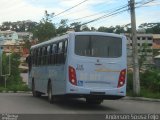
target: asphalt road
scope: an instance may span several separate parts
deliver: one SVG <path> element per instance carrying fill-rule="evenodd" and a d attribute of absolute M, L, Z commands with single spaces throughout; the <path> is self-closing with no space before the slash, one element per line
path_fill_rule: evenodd
<path fill-rule="evenodd" d="M 131 100 L 106 100 L 100 105 L 90 105 L 85 102 L 85 100 L 81 99 L 63 100 L 58 102 L 54 104 L 50 104 L 47 100 L 47 96 L 43 96 L 39 98 L 32 97 L 32 94 L 26 93 L 0 93 L 0 113 L 10 113 L 29 114 L 97 114 L 116 113 L 160 113 L 160 102 L 139 101 Z"/>

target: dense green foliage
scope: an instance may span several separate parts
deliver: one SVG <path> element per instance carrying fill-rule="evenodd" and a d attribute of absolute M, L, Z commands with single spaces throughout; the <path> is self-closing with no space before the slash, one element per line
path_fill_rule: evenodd
<path fill-rule="evenodd" d="M 0 25 L 0 29 L 1 31 L 10 30 L 18 32 L 27 32 L 25 31 L 30 32 L 37 24 L 37 22 L 30 21 L 28 20 L 29 21 L 24 21 L 10 22 L 3 22 L 1 26 Z"/>
<path fill-rule="evenodd" d="M 147 32 L 145 33 L 149 33 L 160 34 L 160 23 L 144 23 L 140 25 L 139 28 L 143 29 Z"/>
<path fill-rule="evenodd" d="M 35 28 L 33 31 L 33 34 L 35 38 L 38 38 L 39 42 L 42 42 L 47 40 L 55 36 L 56 36 L 56 30 L 54 24 L 53 24 L 49 22 L 40 22 Z"/>
<path fill-rule="evenodd" d="M 146 71 L 142 73 L 141 71 L 140 76 L 140 81 L 141 91 L 140 95 L 144 97 L 149 97 L 160 98 L 160 70 L 158 69 L 149 69 L 151 70 L 146 70 Z M 132 72 L 128 72 L 127 78 L 128 76 L 127 83 L 127 92 L 131 95 L 132 92 L 133 94 L 133 76 Z"/>
<path fill-rule="evenodd" d="M 0 91 L 5 90 L 9 90 L 7 91 L 11 90 L 16 91 L 23 90 L 27 90 L 27 88 L 25 84 L 24 84 L 20 75 L 20 71 L 18 67 L 19 67 L 20 61 L 19 62 L 20 56 L 21 55 L 17 54 L 14 53 L 10 55 L 10 59 L 11 65 L 10 75 L 8 76 L 7 77 L 6 87 L 8 88 L 4 89 L 5 85 L 5 81 L 4 76 L 2 77 L 0 77 Z M 3 57 L 2 64 L 3 62 L 2 70 L 2 74 L 4 75 L 9 73 L 9 56 L 8 56 L 5 54 L 3 54 L 3 55 L 2 59 Z"/>
<path fill-rule="evenodd" d="M 141 74 L 140 75 L 141 81 L 141 85 L 142 87 L 150 90 L 154 92 L 160 92 L 160 70 L 155 70 L 157 69 L 153 70 L 148 70 Z"/>

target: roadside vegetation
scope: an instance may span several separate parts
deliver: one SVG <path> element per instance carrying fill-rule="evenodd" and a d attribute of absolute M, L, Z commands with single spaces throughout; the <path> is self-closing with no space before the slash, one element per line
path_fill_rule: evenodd
<path fill-rule="evenodd" d="M 10 73 L 9 71 L 9 55 L 3 54 L 2 57 L 2 75 L 5 75 L 11 73 L 9 74 L 11 75 L 7 75 L 6 78 L 6 89 L 5 86 L 5 77 L 3 76 L 0 77 L 0 92 L 6 91 L 4 92 L 13 91 L 15 92 L 20 91 L 28 91 L 28 89 L 27 85 L 23 82 L 21 77 L 20 75 L 20 71 L 18 67 L 19 67 L 20 63 L 19 58 L 20 60 L 20 55 L 18 54 L 13 53 L 11 54 L 10 55 L 10 60 L 11 64 L 10 69 Z M 1 73 L 1 69 L 0 71 Z"/>
<path fill-rule="evenodd" d="M 139 96 L 138 97 L 154 98 L 160 99 L 160 69 L 156 69 L 152 68 L 154 69 L 149 69 L 145 71 L 141 72 L 140 73 L 140 81 L 141 91 Z M 127 85 L 127 95 L 130 96 L 136 96 L 133 93 L 133 73 L 130 71 L 128 71 L 128 73 L 127 78 L 128 76 Z"/>

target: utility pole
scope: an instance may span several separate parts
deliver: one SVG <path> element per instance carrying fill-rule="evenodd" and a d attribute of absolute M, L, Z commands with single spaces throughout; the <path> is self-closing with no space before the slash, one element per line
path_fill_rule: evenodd
<path fill-rule="evenodd" d="M 135 10 L 135 0 L 130 0 L 130 4 L 129 2 L 130 6 L 131 20 L 132 36 L 132 46 L 133 44 L 132 48 L 133 62 L 133 91 L 135 95 L 139 95 L 140 93 L 140 82 L 139 73 L 139 69 L 138 54 L 137 40 L 136 25 Z"/>

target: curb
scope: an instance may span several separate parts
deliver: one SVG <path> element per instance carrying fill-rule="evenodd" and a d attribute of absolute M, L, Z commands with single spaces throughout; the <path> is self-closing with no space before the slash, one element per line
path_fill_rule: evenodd
<path fill-rule="evenodd" d="M 32 92 L 30 91 L 15 91 L 17 92 L 13 91 L 4 91 L 0 92 L 1 93 L 21 93 L 32 94 Z"/>
<path fill-rule="evenodd" d="M 154 99 L 150 98 L 138 97 L 131 97 L 127 96 L 121 99 L 124 100 L 131 100 L 144 101 L 156 102 L 160 102 L 160 99 Z"/>

